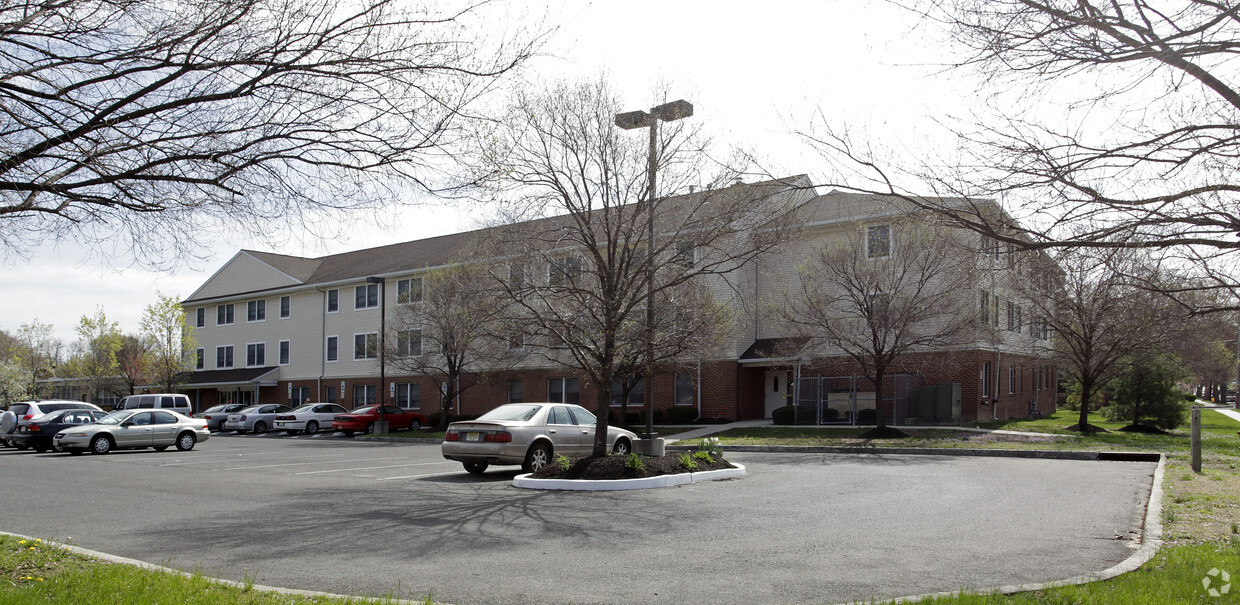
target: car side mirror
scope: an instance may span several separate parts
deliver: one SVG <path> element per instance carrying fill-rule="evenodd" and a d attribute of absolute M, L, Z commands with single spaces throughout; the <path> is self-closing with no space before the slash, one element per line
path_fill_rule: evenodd
<path fill-rule="evenodd" d="M 132 421 L 127 421 L 123 423 L 122 422 L 121 427 L 126 428 L 134 426 L 135 423 Z"/>

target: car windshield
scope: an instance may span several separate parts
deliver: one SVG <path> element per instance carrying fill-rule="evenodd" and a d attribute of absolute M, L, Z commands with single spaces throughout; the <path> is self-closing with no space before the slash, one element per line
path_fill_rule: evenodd
<path fill-rule="evenodd" d="M 529 421 L 542 406 L 536 405 L 509 404 L 498 407 L 478 417 L 477 420 L 482 421 Z"/>
<path fill-rule="evenodd" d="M 134 412 L 126 410 L 122 411 L 113 412 L 95 422 L 96 424 L 117 425 L 130 417 Z"/>
<path fill-rule="evenodd" d="M 39 418 L 36 422 L 43 423 L 48 423 L 57 422 L 67 414 L 73 413 L 77 410 L 61 410 L 59 411 L 49 413 Z"/>
<path fill-rule="evenodd" d="M 373 405 L 371 406 L 366 406 L 355 409 L 348 413 L 357 414 L 367 414 L 372 412 L 378 407 Z"/>
<path fill-rule="evenodd" d="M 311 404 L 312 405 L 306 405 L 300 406 L 292 410 L 293 413 L 310 412 L 314 410 L 315 405 Z"/>

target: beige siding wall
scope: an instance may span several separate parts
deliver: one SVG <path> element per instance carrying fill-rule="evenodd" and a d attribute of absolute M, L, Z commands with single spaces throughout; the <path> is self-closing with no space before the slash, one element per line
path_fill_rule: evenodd
<path fill-rule="evenodd" d="M 244 252 L 239 253 L 189 297 L 192 300 L 219 297 L 228 297 L 240 292 L 252 292 L 298 285 L 297 280 Z"/>

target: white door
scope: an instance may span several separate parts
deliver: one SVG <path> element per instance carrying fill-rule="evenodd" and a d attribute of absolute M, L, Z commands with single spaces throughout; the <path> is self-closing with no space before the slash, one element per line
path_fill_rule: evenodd
<path fill-rule="evenodd" d="M 768 370 L 765 374 L 764 393 L 765 391 L 765 418 L 771 418 L 773 410 L 786 405 L 789 392 L 788 378 L 789 374 L 786 370 Z"/>

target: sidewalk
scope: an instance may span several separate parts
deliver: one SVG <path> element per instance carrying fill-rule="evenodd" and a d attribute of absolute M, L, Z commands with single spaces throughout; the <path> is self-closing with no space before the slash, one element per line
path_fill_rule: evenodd
<path fill-rule="evenodd" d="M 767 426 L 774 426 L 772 419 L 761 419 L 741 421 L 725 424 L 706 425 L 681 433 L 676 433 L 665 437 L 665 443 L 670 444 L 680 441 L 694 440 L 735 428 L 745 428 Z M 996 429 L 988 429 L 951 425 L 916 425 L 912 426 L 898 426 L 899 430 L 907 431 L 930 430 L 955 430 L 971 432 L 1029 436 L 1052 437 L 1066 437 L 1070 435 Z M 794 425 L 799 428 L 818 429 L 845 428 L 873 428 L 873 426 L 833 425 Z M 1232 412 L 1238 420 L 1240 420 L 1240 413 Z"/>

